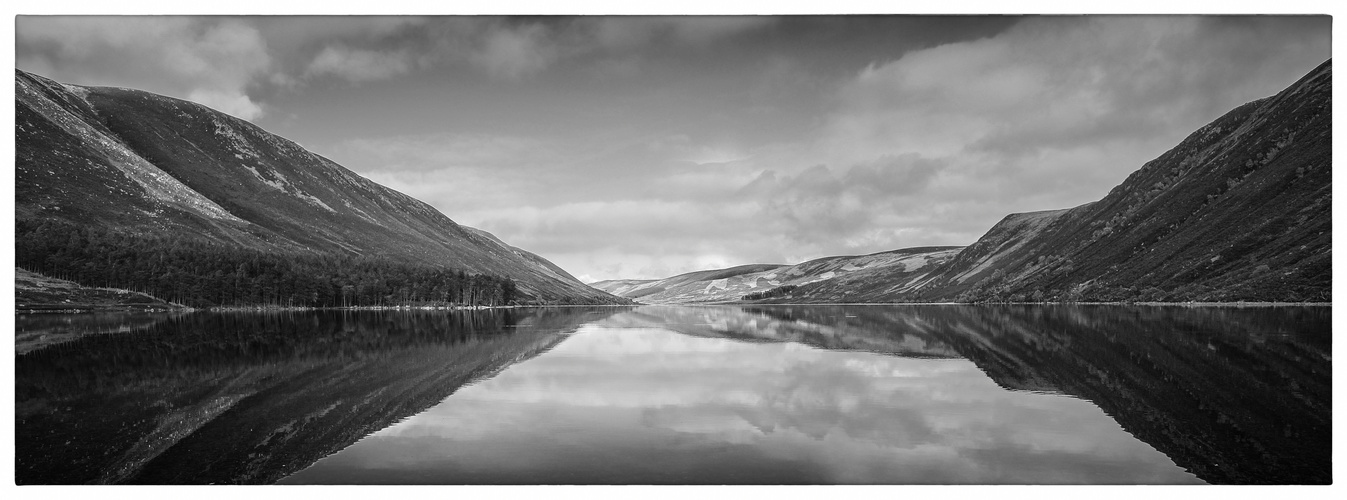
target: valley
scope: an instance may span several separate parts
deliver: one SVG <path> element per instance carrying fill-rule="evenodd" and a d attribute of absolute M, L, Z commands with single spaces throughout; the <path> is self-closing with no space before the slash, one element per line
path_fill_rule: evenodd
<path fill-rule="evenodd" d="M 1013 302 L 1331 302 L 1331 176 L 1331 61 L 1327 61 L 1275 96 L 1242 105 L 1189 135 L 1172 149 L 1142 166 L 1101 200 L 1071 208 L 1008 215 L 968 247 L 913 248 L 857 257 L 829 257 L 791 266 L 748 266 L 690 273 L 659 280 L 609 280 L 591 286 L 644 303 L 751 302 L 776 303 Z"/>

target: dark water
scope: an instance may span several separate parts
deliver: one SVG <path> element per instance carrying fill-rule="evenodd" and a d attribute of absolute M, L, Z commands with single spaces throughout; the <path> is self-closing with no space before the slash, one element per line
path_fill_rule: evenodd
<path fill-rule="evenodd" d="M 1330 308 L 1217 308 L 1092 306 L 647 306 L 636 308 L 551 308 L 465 312 L 318 312 L 285 314 L 201 313 L 173 316 L 20 318 L 18 334 L 30 351 L 16 358 L 16 481 L 21 484 L 138 483 L 725 484 L 866 483 L 1327 483 L 1331 481 L 1331 312 Z M 98 334 L 72 337 L 79 327 Z"/>

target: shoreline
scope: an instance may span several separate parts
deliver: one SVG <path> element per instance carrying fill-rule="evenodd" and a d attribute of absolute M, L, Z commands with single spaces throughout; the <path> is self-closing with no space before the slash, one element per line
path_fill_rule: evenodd
<path fill-rule="evenodd" d="M 976 306 L 999 305 L 1030 305 L 1053 306 L 1078 305 L 1123 306 L 1166 306 L 1191 307 L 1332 307 L 1332 302 L 1291 302 L 1269 301 L 1237 301 L 1233 302 L 881 302 L 827 302 L 809 303 L 787 302 L 724 302 L 681 304 L 641 304 L 643 305 L 676 306 L 717 306 L 726 305 L 749 306 L 915 306 Z"/>
<path fill-rule="evenodd" d="M 643 304 L 529 304 L 527 305 L 480 306 L 360 306 L 338 307 L 274 306 L 222 306 L 202 308 L 195 308 L 186 306 L 170 308 L 108 307 L 92 307 L 42 308 L 33 309 L 16 307 L 15 314 L 86 314 L 109 313 L 169 313 L 214 312 L 226 313 L 241 312 L 294 312 L 317 311 L 453 311 L 533 308 L 576 307 L 635 307 Z"/>
<path fill-rule="evenodd" d="M 741 306 L 978 306 L 1001 305 L 1076 306 L 1211 307 L 1332 307 L 1332 302 L 1237 301 L 1233 302 L 914 302 L 868 303 L 839 302 L 833 303 L 775 303 L 729 302 L 667 304 L 540 304 L 493 306 L 370 306 L 328 307 L 242 306 L 195 308 L 185 306 L 176 308 L 96 307 L 43 308 L 39 309 L 16 308 L 15 314 L 87 314 L 110 313 L 171 313 L 216 312 L 224 313 L 249 312 L 362 311 L 467 311 L 509 309 L 566 307 L 631 307 L 654 306 L 690 307 Z"/>

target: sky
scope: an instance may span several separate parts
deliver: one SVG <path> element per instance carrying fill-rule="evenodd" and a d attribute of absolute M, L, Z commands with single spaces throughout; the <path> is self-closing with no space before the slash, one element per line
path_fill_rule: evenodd
<path fill-rule="evenodd" d="M 18 16 L 15 28 L 16 67 L 64 82 L 137 88 L 195 101 L 246 119 L 369 178 L 427 202 L 457 222 L 492 232 L 506 242 L 541 255 L 586 282 L 620 278 L 661 278 L 685 272 L 753 263 L 795 263 L 824 256 L 855 255 L 918 246 L 971 244 L 1006 214 L 1072 207 L 1101 198 L 1129 174 L 1235 106 L 1276 93 L 1331 56 L 1330 17 L 1069 16 L 411 17 L 102 17 Z"/>

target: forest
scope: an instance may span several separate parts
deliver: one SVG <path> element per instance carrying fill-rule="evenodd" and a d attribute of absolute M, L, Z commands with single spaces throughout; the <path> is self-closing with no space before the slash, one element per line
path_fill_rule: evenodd
<path fill-rule="evenodd" d="M 35 272 L 89 286 L 121 288 L 146 293 L 168 301 L 199 308 L 222 307 L 498 306 L 528 300 L 510 279 L 455 269 L 359 256 L 324 253 L 274 253 L 179 237 L 135 235 L 110 229 L 86 227 L 58 221 L 21 221 L 16 221 L 16 265 Z"/>

